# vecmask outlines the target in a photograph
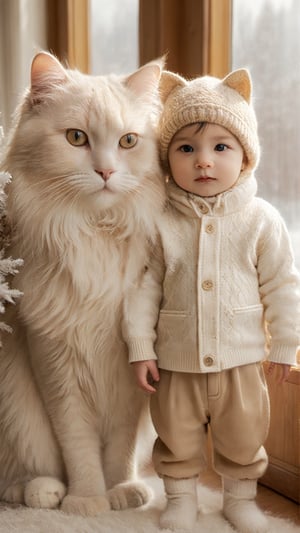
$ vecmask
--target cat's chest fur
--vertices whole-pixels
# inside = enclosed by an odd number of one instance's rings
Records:
[[[90,235],[82,233],[76,242],[65,241],[62,254],[55,249],[45,250],[37,246],[35,250],[31,250],[27,258],[25,252],[25,265],[18,279],[18,284],[24,295],[20,303],[21,313],[27,325],[41,331],[51,338],[67,339],[72,345],[78,337],[87,336],[95,341],[95,337],[103,337],[108,331],[111,341],[115,332],[119,329],[121,313],[121,304],[125,293],[136,280],[143,268],[146,255],[147,243],[139,238],[138,233],[128,238],[121,237],[121,231],[96,228]]]

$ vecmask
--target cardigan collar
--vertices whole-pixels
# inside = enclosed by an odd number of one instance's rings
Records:
[[[218,195],[214,199],[201,197],[183,190],[172,181],[170,181],[167,188],[169,203],[181,212],[188,216],[200,218],[204,215],[217,216],[224,216],[242,209],[253,199],[257,191],[257,183],[255,177],[251,175],[227,191]]]

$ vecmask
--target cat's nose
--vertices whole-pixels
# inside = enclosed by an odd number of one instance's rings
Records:
[[[110,178],[111,174],[115,171],[112,169],[102,169],[100,170],[95,170],[102,178],[105,182],[106,181]]]

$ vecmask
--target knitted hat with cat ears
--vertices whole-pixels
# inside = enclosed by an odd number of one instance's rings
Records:
[[[176,132],[188,124],[202,122],[214,123],[225,127],[238,139],[244,150],[246,159],[241,176],[246,176],[257,166],[260,154],[256,117],[251,102],[252,85],[249,72],[245,69],[239,69],[229,74],[223,79],[207,76],[200,77],[189,81],[174,73],[167,71],[163,71],[160,84],[160,94],[164,107],[161,115],[159,132],[160,138],[160,156],[164,168],[168,170],[168,149],[171,141]]]

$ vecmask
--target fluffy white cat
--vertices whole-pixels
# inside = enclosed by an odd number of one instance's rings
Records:
[[[13,287],[25,294],[16,306],[9,305],[5,321],[13,327],[14,333],[4,335],[3,348],[0,353],[0,498],[12,502],[25,502],[28,506],[53,508],[60,505],[65,512],[93,515],[110,508],[118,509],[142,505],[150,497],[146,486],[135,477],[134,450],[139,420],[148,400],[136,387],[128,364],[126,348],[121,336],[122,300],[126,290],[138,281],[156,232],[156,222],[164,202],[164,187],[158,160],[156,128],[160,108],[158,90],[163,61],[148,63],[129,76],[89,76],[66,68],[52,55],[42,52],[33,59],[31,70],[31,85],[19,107],[1,168],[13,176],[8,189],[7,211],[13,234],[9,255],[24,258],[24,265],[13,281]]]

